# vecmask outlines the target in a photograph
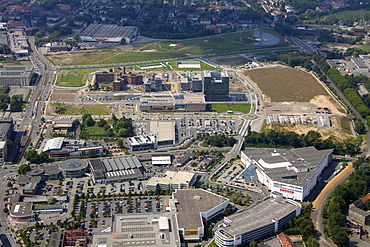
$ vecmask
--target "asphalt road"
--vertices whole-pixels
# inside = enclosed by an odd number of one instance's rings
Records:
[[[324,207],[324,205],[327,199],[338,185],[345,181],[348,177],[355,169],[351,167],[348,167],[348,169],[345,169],[330,181],[322,191],[318,197],[315,202],[315,210],[312,210],[311,215],[311,217],[310,217],[314,224],[315,228],[315,233],[321,247],[322,246],[326,246],[335,247],[337,246],[328,241],[324,238],[324,231],[322,223],[323,219],[322,215]]]

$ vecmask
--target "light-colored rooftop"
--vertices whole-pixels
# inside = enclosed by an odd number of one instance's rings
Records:
[[[199,189],[184,189],[182,190],[178,190],[174,192],[172,197],[179,202],[176,204],[177,208],[177,214],[178,224],[179,228],[183,228],[186,230],[198,230],[199,227],[203,227],[203,223],[202,219],[201,212],[207,212],[212,209],[224,202],[230,200],[226,198],[205,190]]]
[[[164,175],[160,177],[154,177],[154,176],[149,179],[147,183],[147,186],[155,186],[158,184],[186,184],[190,182],[196,174],[191,172],[181,171],[175,172],[177,171],[166,171]]]
[[[52,150],[56,150],[61,149],[62,145],[64,141],[64,137],[57,137],[59,138],[54,138],[47,141],[43,149],[43,153],[44,152]]]
[[[296,207],[301,207],[300,204],[295,202],[291,200],[284,200],[280,201],[274,198],[270,198],[265,200],[251,208],[242,212],[233,214],[227,217],[226,217],[230,222],[228,227],[225,227],[222,229],[231,235],[237,235],[245,233],[259,228],[268,224],[273,223],[273,220],[278,220],[284,217],[298,208]]]
[[[115,216],[112,232],[100,233],[94,233],[92,247],[109,246],[135,246],[139,247],[150,246],[155,246],[174,247],[181,246],[180,239],[177,227],[176,215],[173,213],[152,213],[150,214],[143,213],[139,214],[116,214]],[[170,231],[163,231],[167,229]],[[162,231],[159,230],[162,228]]]
[[[149,130],[151,135],[156,135],[157,137],[157,141],[161,141],[174,140],[175,138],[175,121],[150,121],[150,125]]]

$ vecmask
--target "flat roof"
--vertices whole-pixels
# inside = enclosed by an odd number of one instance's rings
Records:
[[[11,209],[10,214],[14,216],[25,216],[33,214],[32,209],[32,203],[24,202],[19,202],[15,204],[14,204]]]
[[[181,171],[175,172],[177,171],[166,171],[165,174],[160,177],[156,177],[154,176],[149,179],[146,185],[149,186],[155,186],[158,184],[177,184],[184,183],[182,184],[188,183],[191,181],[196,174],[192,172]]]
[[[149,130],[149,131],[151,135],[156,135],[157,142],[158,141],[163,141],[174,140],[175,138],[175,121],[150,121]]]
[[[332,149],[324,150],[318,150],[313,147],[303,147],[289,150],[287,149],[248,149],[242,152],[249,157],[258,163],[257,168],[264,170],[264,173],[267,173],[269,177],[275,181],[304,187],[316,172],[316,166],[328,155],[334,151]],[[294,167],[298,169],[305,170],[305,172],[297,172],[293,169],[287,170],[288,167],[292,168]],[[291,179],[292,175],[296,178]]]
[[[203,77],[211,77],[217,79],[221,79],[223,77],[228,77],[228,74],[226,70],[204,70],[203,73]]]
[[[153,144],[157,141],[156,140],[155,136],[151,135],[146,135],[144,136],[139,136],[129,137],[126,139],[129,145],[132,146],[142,145],[149,144]]]
[[[123,156],[121,157],[105,159],[101,160],[106,172],[135,169],[136,168],[140,169],[142,166],[141,162],[140,162],[136,156]],[[93,165],[94,169],[94,170],[101,169],[100,166],[96,160]]]
[[[81,36],[99,37],[106,38],[113,38],[120,37],[131,38],[135,33],[138,27],[134,26],[121,26],[110,24],[90,24],[85,30],[84,29],[80,35]]]
[[[237,235],[245,233],[259,228],[268,224],[272,223],[274,219],[278,220],[284,217],[298,208],[296,207],[300,207],[300,204],[291,200],[284,200],[280,201],[273,198],[269,198],[256,205],[249,209],[239,213],[236,213],[226,217],[230,222],[228,227],[222,227],[223,230],[231,235]]]
[[[177,227],[177,222],[175,213],[143,213],[139,214],[117,214],[113,216],[114,218],[112,232],[105,232],[94,234],[92,245],[93,247],[108,246],[135,246],[139,247],[154,246],[160,246],[177,247],[181,246],[179,234]],[[160,227],[163,227],[162,231],[160,231]],[[166,225],[169,226],[167,231]]]
[[[177,214],[178,224],[179,228],[183,228],[186,230],[198,230],[199,227],[203,227],[203,223],[202,218],[200,214],[202,212],[207,212],[222,203],[230,200],[226,198],[205,190],[201,189],[180,189],[173,193],[172,196],[178,203],[176,204],[177,210]]]

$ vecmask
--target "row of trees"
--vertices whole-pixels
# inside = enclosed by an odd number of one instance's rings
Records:
[[[360,157],[354,164],[355,170],[349,177],[346,182],[339,185],[333,192],[326,202],[323,213],[324,222],[325,226],[324,230],[339,247],[349,246],[349,238],[347,234],[347,230],[345,226],[345,222],[348,211],[349,205],[358,199],[368,194],[370,186],[370,160],[364,157]],[[368,202],[367,206],[369,206]]]
[[[352,155],[360,151],[360,146],[362,143],[362,139],[360,136],[355,139],[349,139],[343,142],[335,142],[331,137],[323,140],[321,134],[315,131],[310,131],[306,134],[298,134],[294,132],[290,131],[285,132],[281,132],[270,129],[267,129],[260,133],[252,131],[249,131],[245,139],[244,145],[248,147],[257,147],[280,148],[294,148],[314,146],[316,148],[320,150],[325,149],[335,149],[334,152],[336,154],[348,154]]]

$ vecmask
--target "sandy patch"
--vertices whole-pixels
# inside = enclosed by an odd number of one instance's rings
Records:
[[[335,100],[330,96],[321,95],[317,95],[319,96],[316,96],[308,102],[322,108],[326,107],[330,109],[332,113],[333,114],[337,115],[344,116],[346,115],[342,106]]]
[[[79,95],[78,90],[53,90],[52,95],[51,93],[50,101],[65,102],[81,102],[81,98],[80,100]]]

